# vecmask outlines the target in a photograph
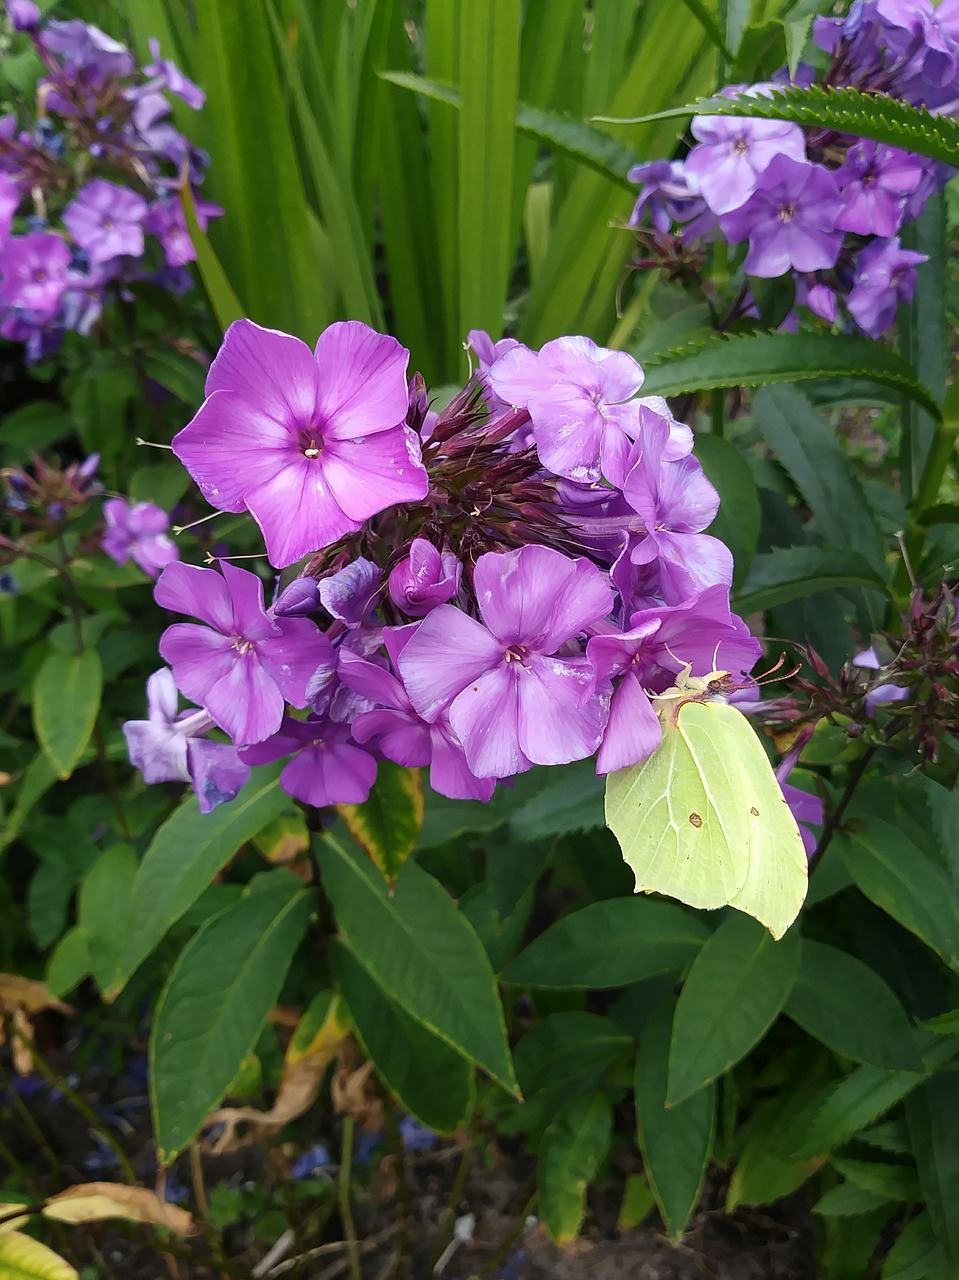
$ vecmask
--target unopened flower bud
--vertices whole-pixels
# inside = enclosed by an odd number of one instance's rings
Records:
[[[452,552],[440,553],[431,543],[417,537],[411,544],[408,558],[400,562],[390,573],[388,586],[391,599],[403,612],[412,617],[423,617],[436,606],[450,601],[459,590],[463,567]]]
[[[320,602],[319,584],[314,577],[300,577],[291,582],[280,594],[273,606],[272,613],[276,616],[284,617],[308,615],[318,607]]]

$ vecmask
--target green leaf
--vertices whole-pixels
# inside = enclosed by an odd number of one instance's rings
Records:
[[[251,1052],[279,996],[290,963],[306,927],[310,912],[310,897],[289,872],[267,872],[263,883],[204,925],[182,951],[157,1002],[150,1045],[151,1095],[159,1163],[167,1166],[196,1136],[207,1116],[221,1102],[247,1054]]]
[[[752,410],[766,442],[789,473],[816,519],[816,530],[826,542],[858,552],[879,575],[885,574],[884,544],[866,499],[840,445],[835,430],[825,424],[806,397],[797,389],[785,386],[762,389],[753,399]]]
[[[537,790],[527,799],[523,799],[509,810],[510,833],[517,841],[531,843],[554,836],[602,828],[605,824],[603,803],[604,779],[596,775],[594,763],[588,760],[554,768],[542,771],[545,776],[536,782]]]
[[[759,923],[738,913],[727,917],[700,951],[692,965],[679,998],[673,1028],[669,1070],[668,1106],[675,1106],[724,1073],[755,1046],[781,1012],[795,980],[801,956],[801,938],[794,928],[777,943]]]
[[[735,569],[735,584],[740,587],[754,557],[759,538],[761,511],[757,487],[749,464],[735,444],[716,435],[697,432],[694,449],[706,475],[720,495],[720,507],[708,531],[723,542],[733,554]]]
[[[581,120],[562,116],[519,102],[516,109],[515,126],[520,133],[556,150],[573,160],[603,175],[635,194],[636,187],[627,177],[628,170],[641,162],[641,157],[616,139]],[[461,105],[460,93],[454,86],[409,73],[396,71],[384,71],[379,74],[388,82],[457,108]]]
[[[727,62],[731,62],[735,56],[727,46],[719,20],[704,0],[683,0],[687,7],[700,23],[722,56]]]
[[[0,1275],[5,1280],[80,1280],[80,1274],[67,1261],[44,1244],[19,1231],[0,1233]]]
[[[374,979],[357,954],[341,939],[331,939],[329,946],[333,976],[348,1007],[357,1034],[368,1058],[391,1092],[397,1096],[404,1108],[434,1131],[452,1133],[466,1121],[474,1100],[473,1072],[467,1060],[410,1017]]]
[[[599,988],[622,986],[661,973],[681,970],[694,958],[711,932],[698,916],[674,904],[652,898],[637,896],[596,902],[561,918],[541,935],[507,967],[503,978],[513,986]]]
[[[359,850],[346,849],[327,835],[320,850],[323,882],[334,908],[340,932],[379,986],[412,1017],[515,1094],[518,1090],[508,1046],[504,1018],[490,962],[478,937],[437,881],[412,862],[407,862],[398,877],[391,897],[381,876]]]
[[[924,1201],[942,1252],[954,1273],[959,1267],[959,1218],[955,1209],[959,1201],[959,1076],[953,1068],[946,1068],[925,1081],[906,1101],[906,1115]]]
[[[399,872],[416,845],[423,824],[424,798],[420,770],[401,767],[385,759],[380,762],[373,787],[367,800],[360,805],[338,804],[335,808],[352,836],[368,855],[390,885],[394,883]]]
[[[142,358],[143,369],[148,376],[174,395],[190,408],[195,409],[203,401],[206,369],[197,359],[175,349],[163,347],[145,352]]]
[[[608,1150],[612,1127],[612,1106],[606,1094],[597,1092],[574,1099],[559,1111],[545,1132],[540,1148],[539,1181],[539,1209],[543,1222],[553,1239],[560,1243],[571,1241],[578,1235],[585,1213],[586,1189],[595,1176]]]
[[[207,236],[201,228],[198,220],[192,191],[188,183],[184,183],[179,190],[186,224],[196,256],[197,267],[212,308],[220,327],[224,332],[234,321],[244,318],[246,314],[214,249]]]
[[[36,675],[33,690],[33,719],[37,739],[46,756],[63,780],[68,778],[81,758],[93,731],[99,709],[102,689],[102,672],[99,657],[94,649],[77,655],[50,654],[44,661]]]
[[[101,992],[108,998],[116,991],[126,943],[126,934],[118,925],[128,909],[133,882],[137,871],[137,857],[130,845],[118,844],[100,854],[81,884],[78,903],[78,923],[85,936],[91,972]]]
[[[932,394],[920,382],[914,369],[895,351],[870,340],[830,334],[763,332],[711,336],[655,356],[645,364],[644,394],[669,396],[717,388],[748,386],[755,387],[833,376],[863,378],[887,386],[909,396],[939,419],[941,413]]]
[[[830,1162],[841,1175],[854,1184],[884,1200],[911,1200],[919,1197],[919,1185],[915,1170],[911,1166],[875,1161],[858,1160],[833,1156]]]
[[[57,998],[65,996],[74,990],[79,983],[91,973],[92,964],[87,947],[86,936],[83,930],[78,927],[74,927],[66,932],[58,943],[48,961],[45,976],[45,981],[52,995]]]
[[[277,784],[277,769],[271,766],[254,770],[250,781],[235,800],[206,815],[200,813],[196,797],[190,794],[157,832],[142,861],[133,884],[126,919],[126,948],[116,988],[121,988],[179,918],[187,911],[241,846],[289,806],[289,800]]]
[[[807,596],[844,587],[863,586],[885,591],[885,581],[858,553],[834,547],[799,546],[782,548],[756,556],[741,588],[734,598],[734,606],[742,615],[762,611]]]
[[[867,138],[953,165],[959,165],[959,123],[947,116],[934,116],[926,109],[912,106],[900,99],[881,94],[866,94],[852,87],[825,88],[815,85],[805,89],[777,87],[771,95],[701,98],[695,103],[651,115],[609,122],[638,124],[672,118],[683,118],[691,114],[785,120],[808,127],[813,126]]]
[[[945,1260],[933,1229],[931,1217],[928,1212],[921,1212],[903,1228],[885,1258],[881,1273],[882,1280],[949,1280],[949,1275]]]
[[[898,313],[899,349],[912,363],[918,376],[937,398],[944,397],[951,361],[947,299],[950,283],[946,266],[949,252],[945,219],[945,200],[943,194],[934,192],[929,196],[918,218],[903,226],[902,248],[925,254],[927,259],[916,266],[916,287],[909,304],[900,306]],[[936,421],[905,397],[902,404],[902,422],[899,455],[902,492],[907,502],[913,503],[922,480],[936,430]]]
[[[852,1182],[844,1182],[833,1188],[820,1198],[813,1207],[813,1212],[825,1217],[839,1217],[854,1216],[872,1211],[886,1202],[887,1197],[876,1194]]]
[[[929,946],[955,971],[959,972],[959,895],[946,873],[897,827],[878,818],[871,818],[862,830],[844,835],[837,845],[838,851],[858,888],[870,900]]]
[[[675,1242],[680,1238],[698,1201],[709,1160],[715,1128],[716,1086],[703,1089],[673,1107],[666,1106],[670,1045],[675,1002],[671,999],[660,1007],[643,1028],[636,1056],[634,1084],[638,1138],[645,1170],[653,1190],[669,1237]]]
[[[31,761],[24,771],[17,790],[15,802],[0,833],[0,851],[6,848],[18,836],[32,809],[47,791],[53,786],[57,779],[56,769],[44,753],[40,752]]]
[[[783,1009],[787,1016],[834,1051],[859,1061],[894,1070],[921,1071],[922,1065],[909,1020],[897,996],[877,973],[857,958],[824,943],[806,938],[796,982]]]
[[[43,451],[72,432],[73,424],[65,406],[55,401],[35,400],[4,415],[0,427],[0,447],[5,465],[12,465],[27,462],[33,453]]]

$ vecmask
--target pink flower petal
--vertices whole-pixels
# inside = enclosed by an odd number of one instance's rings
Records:
[[[493,666],[502,664],[503,646],[481,624],[452,606],[444,605],[436,608],[426,617],[406,644],[398,663],[401,676],[413,706],[424,719],[431,723],[467,687]]]
[[[474,573],[474,584],[481,614],[486,625],[505,644],[517,643],[530,646],[538,653],[553,653],[562,644],[611,611],[613,600],[612,593],[602,572],[586,560],[573,561],[554,549],[532,545],[510,552],[485,554],[478,559]]]
[[[548,765],[567,763],[590,756],[599,747],[605,715],[603,704],[598,696],[589,696],[593,685],[591,671],[556,658],[534,658],[517,679],[519,699],[519,741],[523,752],[534,763]]]
[[[470,770],[478,777],[507,777],[531,769],[532,762],[521,749],[519,736],[520,714],[518,684],[524,673],[517,675],[515,668],[507,668],[504,664],[486,673],[470,684],[451,704],[449,716],[451,728],[462,743]]]
[[[406,375],[409,352],[394,339],[377,333],[366,325],[354,320],[331,324],[317,340],[315,355],[318,372],[317,413],[323,422],[323,434],[329,439],[348,440],[396,427],[404,421],[408,407]]]
[[[323,458],[308,459],[301,455],[281,470],[246,493],[247,504],[263,533],[270,563],[279,568],[287,567],[305,556],[330,545],[345,534],[358,531],[361,523],[345,514],[330,490]]]
[[[229,325],[220,349],[211,366],[206,380],[206,395],[222,390],[233,393],[276,423],[296,422],[305,426],[315,418],[318,378],[315,360],[308,346],[298,339],[278,331],[260,326],[245,318]]]
[[[422,463],[417,438],[407,427],[397,428],[353,439],[330,441],[323,455],[324,474],[331,491],[342,510],[353,519],[363,520],[397,503],[422,500],[427,495],[429,484],[427,473]]]
[[[299,709],[307,706],[307,685],[319,667],[335,662],[335,657],[332,644],[313,622],[305,618],[290,617],[277,620],[280,634],[257,641],[256,652],[263,667],[288,702]]]
[[[218,510],[238,512],[246,509],[245,494],[251,486],[279,473],[297,456],[296,443],[291,432],[259,407],[228,391],[215,391],[209,396],[192,420],[173,438],[172,449],[194,479],[207,501]]]
[[[628,672],[613,695],[609,717],[597,758],[596,772],[602,775],[635,765],[653,753],[660,744],[662,737],[661,725],[637,674]]]
[[[154,597],[160,608],[198,618],[224,635],[233,633],[234,617],[232,601],[225,581],[221,574],[211,569],[175,562],[165,567],[154,588]]]

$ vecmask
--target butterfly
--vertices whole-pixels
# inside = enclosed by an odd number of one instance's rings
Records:
[[[778,940],[800,912],[807,888],[807,860],[800,833],[758,736],[742,713],[723,699],[722,689],[730,682],[729,672],[715,671],[704,677],[691,677],[687,668],[678,675],[676,685],[651,699],[664,729],[660,748],[639,764],[608,776],[606,795],[606,822],[618,839],[624,858],[636,876],[636,892],[658,892],[705,910],[730,905],[760,921]]]

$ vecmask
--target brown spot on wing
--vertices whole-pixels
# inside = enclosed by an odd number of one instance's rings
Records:
[[[689,814],[689,823],[695,828],[701,828],[703,824],[703,818],[697,813],[694,812]]]

